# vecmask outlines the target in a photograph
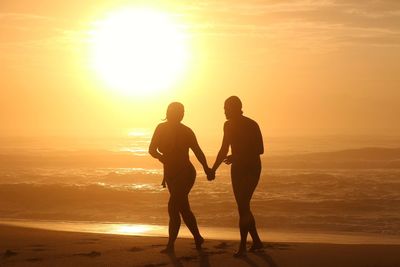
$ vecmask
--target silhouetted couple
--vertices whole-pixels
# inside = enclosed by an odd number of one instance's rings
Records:
[[[246,256],[246,244],[247,236],[249,232],[254,242],[249,250],[254,251],[263,249],[263,244],[258,236],[254,217],[250,209],[250,201],[260,178],[261,168],[260,154],[263,154],[263,144],[261,132],[257,123],[249,118],[243,116],[242,104],[239,98],[235,96],[231,96],[225,101],[224,108],[227,121],[224,125],[224,135],[221,147],[213,167],[209,169],[205,156],[200,147],[193,131],[181,123],[184,116],[184,106],[180,103],[174,102],[169,105],[167,110],[166,121],[158,125],[153,135],[149,149],[149,153],[163,163],[164,169],[164,176],[163,185],[165,181],[171,196],[168,205],[169,220],[169,238],[167,246],[162,252],[169,253],[174,253],[174,244],[178,234],[181,222],[180,215],[193,235],[197,249],[201,249],[204,240],[199,231],[196,219],[190,207],[188,196],[195,180],[196,171],[189,159],[189,148],[192,150],[203,167],[209,181],[215,180],[215,173],[221,163],[231,164],[231,180],[240,218],[239,223],[241,241],[235,256]],[[227,155],[231,146],[231,155]]]

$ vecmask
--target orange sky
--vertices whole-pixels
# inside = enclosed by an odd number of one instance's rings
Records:
[[[39,0],[35,1],[1,0],[0,8],[0,136],[93,136],[124,135],[136,128],[153,128],[164,116],[166,105],[173,100],[184,102],[186,109],[184,123],[193,128],[199,137],[217,134],[218,143],[224,121],[223,100],[234,93],[243,99],[245,114],[259,121],[265,136],[288,135],[361,134],[400,135],[400,0],[362,1],[354,0],[332,1],[291,0],[275,1],[151,1],[153,7],[177,16],[190,35],[192,60],[180,82],[164,93],[150,97],[126,97],[102,84],[95,76],[89,66],[89,33],[95,22],[113,10],[126,6],[145,5],[146,1],[67,1]]]

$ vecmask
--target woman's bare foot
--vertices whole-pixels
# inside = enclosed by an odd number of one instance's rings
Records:
[[[264,246],[262,242],[256,242],[258,243],[253,243],[249,250],[251,252],[255,252],[262,251],[264,248]]]
[[[204,238],[203,238],[200,236],[199,238],[195,239],[195,243],[196,247],[197,250],[201,250],[202,249],[202,245],[204,242]]]

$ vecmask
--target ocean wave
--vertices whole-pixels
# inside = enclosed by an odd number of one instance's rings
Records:
[[[263,227],[285,227],[289,229],[301,229],[327,231],[352,231],[400,235],[400,172],[395,170],[357,171],[336,170],[332,172],[319,170],[306,172],[288,170],[264,171],[252,201],[252,208],[259,225]],[[167,205],[169,195],[167,190],[160,186],[162,176],[160,170],[129,169],[58,169],[14,170],[10,172],[2,171],[0,177],[0,217],[28,219],[86,220],[137,223],[164,224],[168,222]],[[191,205],[201,225],[236,227],[238,215],[228,172],[221,172],[214,182],[207,181],[203,173],[199,172],[196,182],[190,195]]]

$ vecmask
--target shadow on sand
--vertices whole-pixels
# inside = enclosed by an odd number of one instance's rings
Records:
[[[257,264],[256,262],[249,257],[248,256],[237,258],[247,263],[249,266],[254,267],[268,266],[269,267],[278,267],[278,266],[271,256],[269,255],[264,251],[259,251],[257,252],[251,253],[251,255],[255,255],[260,258],[264,261],[266,265],[262,264],[262,265]]]
[[[173,266],[178,267],[184,267],[183,262],[188,261],[199,260],[199,266],[202,267],[211,267],[209,260],[209,255],[207,252],[200,250],[198,252],[198,256],[191,256],[177,257],[175,253],[170,253],[166,254],[170,259],[171,262]]]

